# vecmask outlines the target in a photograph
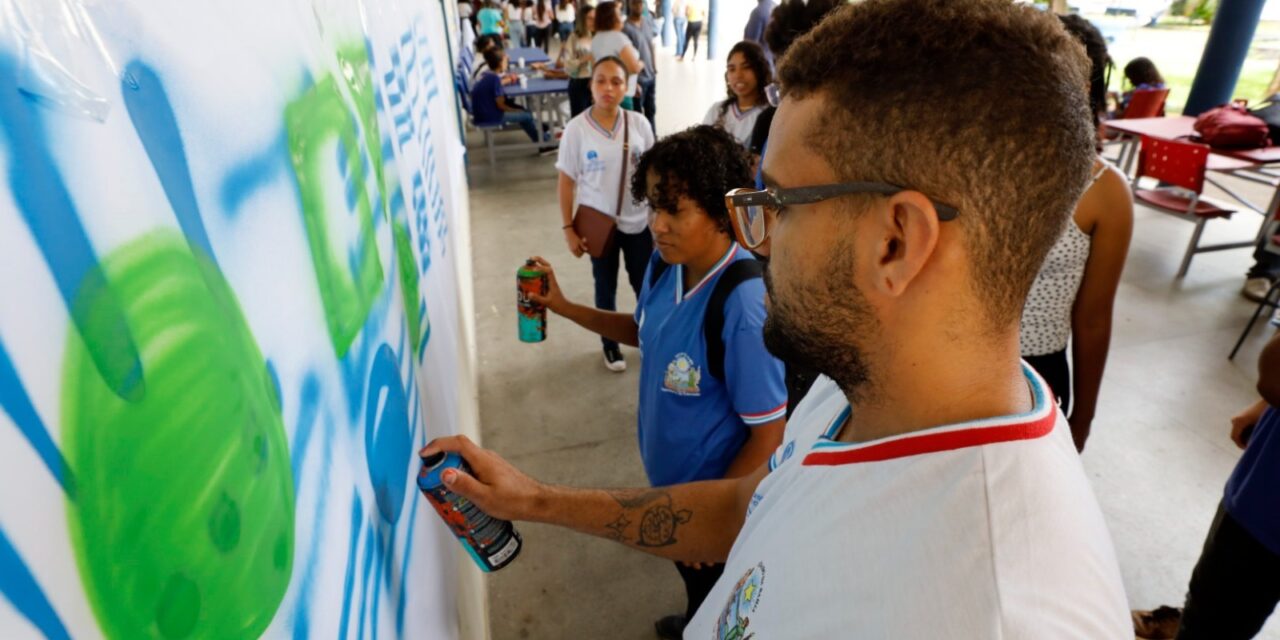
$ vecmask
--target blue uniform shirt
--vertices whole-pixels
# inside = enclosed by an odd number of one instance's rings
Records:
[[[503,95],[501,76],[491,71],[484,74],[474,85],[471,92],[472,114],[476,124],[494,124],[503,121],[503,110],[497,105],[497,99]]]
[[[651,288],[646,274],[636,313],[642,354],[639,399],[639,446],[645,470],[653,487],[699,480],[722,478],[748,437],[750,428],[785,416],[787,399],[783,365],[765,350],[762,334],[765,290],[761,278],[741,282],[725,300],[723,337],[725,346],[724,381],[715,379],[707,368],[703,321],[711,292],[727,265],[736,260],[753,260],[749,253],[734,243],[706,277],[687,292],[683,290],[683,266],[674,265],[666,270]],[[650,272],[660,257],[656,251],[648,266]]]
[[[1270,406],[1259,420],[1253,431],[1244,454],[1227,482],[1223,506],[1231,516],[1261,544],[1273,553],[1280,555],[1280,410]]]

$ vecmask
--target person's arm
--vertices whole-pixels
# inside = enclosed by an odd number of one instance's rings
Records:
[[[627,45],[623,47],[620,52],[620,58],[632,76],[641,72],[645,67],[644,63],[639,58],[638,53],[634,46]]]
[[[1127,184],[1114,169],[1108,168],[1078,205],[1085,209],[1086,218],[1093,223],[1090,252],[1072,313],[1073,404],[1069,423],[1077,449],[1082,451],[1089,434],[1094,415],[1110,343],[1114,300],[1127,255],[1133,224],[1132,198]]]
[[[639,346],[638,327],[633,314],[605,311],[572,302],[565,297],[559,286],[552,265],[539,255],[533,258],[541,272],[547,274],[548,288],[546,295],[530,294],[530,300],[567,319],[588,330],[614,341],[634,347]]]
[[[1280,408],[1280,334],[1276,334],[1264,348],[1259,360],[1259,381],[1257,387],[1258,392],[1266,403],[1273,407]]]
[[[564,236],[570,252],[576,258],[580,258],[588,249],[585,239],[579,237],[572,226],[573,220],[573,212],[574,196],[576,185],[575,180],[564,172],[560,170],[557,188],[558,196],[561,213]]]
[[[463,435],[432,440],[420,453],[423,457],[442,451],[459,453],[470,466],[472,474],[450,469],[441,474],[447,487],[495,518],[552,524],[614,541],[657,556],[688,562],[724,562],[745,519],[750,499],[760,481],[769,473],[765,465],[744,478],[698,482],[652,489],[582,489],[544,484],[527,476],[493,452],[480,448]]]
[[[759,425],[751,428],[749,438],[740,450],[725,474],[725,478],[738,478],[748,474],[767,462],[770,456],[776,451],[782,440],[786,424],[786,418],[781,418],[765,424]]]

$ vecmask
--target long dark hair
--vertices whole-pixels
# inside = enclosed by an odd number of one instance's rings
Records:
[[[621,21],[619,16],[617,3],[612,1],[606,1],[597,5],[595,15],[595,29],[597,33],[601,32],[614,30],[620,27]]]
[[[1105,39],[1097,28],[1086,19],[1078,15],[1059,15],[1059,17],[1067,32],[1076,38],[1084,47],[1091,64],[1089,95],[1091,109],[1094,115],[1094,126],[1100,125],[1100,114],[1106,113],[1106,93],[1114,63],[1108,53]]]
[[[757,106],[768,105],[766,87],[773,82],[772,71],[767,59],[761,47],[757,43],[750,41],[739,41],[730,51],[725,61],[731,60],[735,53],[741,53],[747,65],[752,70],[756,78],[756,102]],[[729,86],[727,92],[728,99],[721,104],[719,119],[724,120],[730,105],[737,103],[737,96]]]
[[[534,0],[534,5],[535,9],[534,14],[536,20],[541,20],[545,17],[547,12],[549,9],[547,5],[547,0]]]
[[[1123,71],[1126,78],[1134,87],[1144,84],[1153,85],[1163,85],[1165,81],[1155,65],[1151,60],[1145,57],[1140,57],[1132,59],[1125,67]]]

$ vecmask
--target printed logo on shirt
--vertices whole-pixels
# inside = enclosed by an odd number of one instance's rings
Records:
[[[596,150],[588,150],[585,155],[585,163],[582,169],[583,173],[592,173],[603,172],[605,168],[603,161]]]
[[[766,572],[763,563],[759,563],[744,574],[734,587],[728,603],[716,622],[715,633],[716,640],[747,640],[754,637],[754,633],[748,634],[751,614],[755,612],[762,595]]]
[[[701,370],[695,364],[691,357],[684,353],[679,353],[667,366],[663,390],[683,396],[700,396],[700,388]]]

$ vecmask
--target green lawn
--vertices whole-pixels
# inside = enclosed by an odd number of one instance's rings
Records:
[[[1123,66],[1134,57],[1146,56],[1155,62],[1171,89],[1167,110],[1170,114],[1181,112],[1197,70],[1209,29],[1208,25],[1191,25],[1180,19],[1167,19],[1155,27],[1145,28],[1134,28],[1122,20],[1099,16],[1086,16],[1096,23],[1108,35],[1114,37],[1108,48],[1117,66],[1112,78],[1112,90],[1123,91]],[[1280,23],[1266,22],[1260,24],[1254,38],[1249,55],[1236,86],[1235,97],[1248,99],[1252,105],[1261,101],[1280,61]]]

